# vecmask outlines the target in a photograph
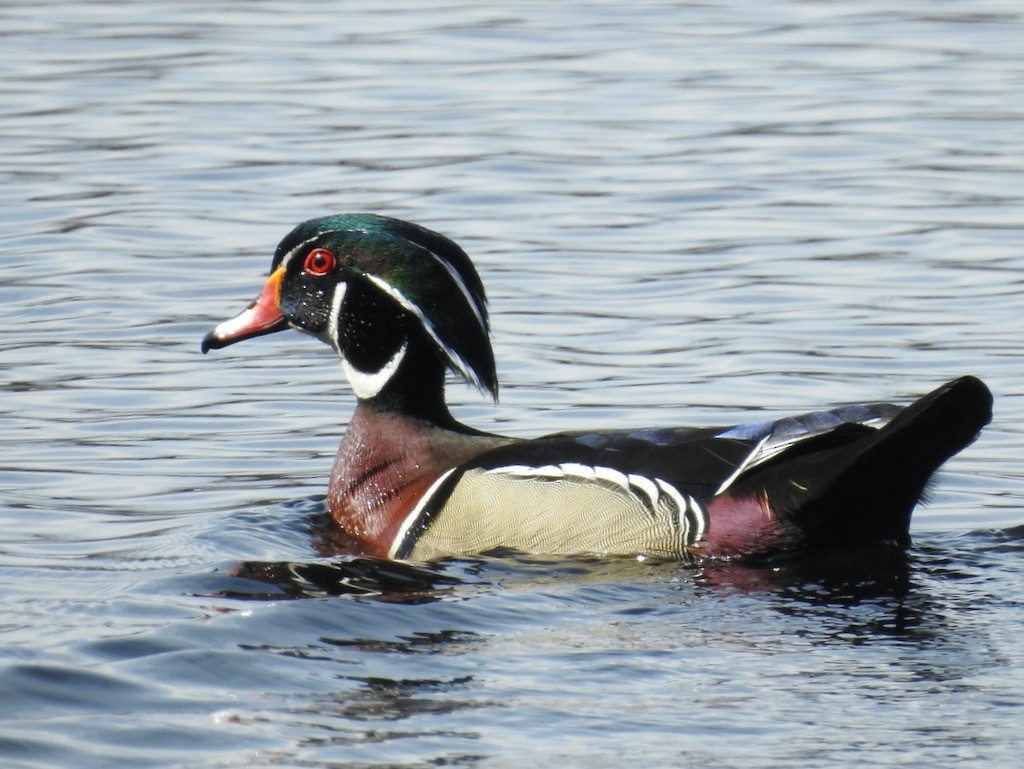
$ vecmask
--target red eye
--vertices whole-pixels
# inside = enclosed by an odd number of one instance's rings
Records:
[[[336,268],[337,264],[337,258],[333,253],[325,249],[318,248],[309,252],[304,261],[304,271],[308,274],[319,277],[327,274]]]

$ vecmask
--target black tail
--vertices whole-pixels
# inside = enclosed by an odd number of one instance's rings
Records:
[[[991,418],[992,396],[984,382],[968,376],[949,382],[910,405],[882,429],[867,433],[843,446],[837,446],[802,458],[802,471],[788,476],[800,489],[781,505],[784,517],[799,531],[793,533],[807,545],[838,546],[884,541],[908,545],[911,514],[933,473],[947,460],[972,442]]]

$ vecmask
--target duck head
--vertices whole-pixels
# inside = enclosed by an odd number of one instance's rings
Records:
[[[445,369],[449,369],[468,382],[496,397],[497,382],[483,285],[467,255],[456,243],[437,233],[405,221],[369,214],[343,214],[309,220],[297,226],[279,243],[271,265],[270,275],[259,297],[237,316],[220,324],[202,340],[202,352],[291,327],[320,339],[335,349],[354,392],[360,400],[395,399],[406,404],[413,393],[440,386],[442,402]]]

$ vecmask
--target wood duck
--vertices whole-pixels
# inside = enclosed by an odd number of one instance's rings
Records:
[[[444,391],[447,370],[496,398],[498,389],[483,285],[467,254],[449,238],[411,223],[372,214],[345,214],[313,219],[294,228],[278,245],[262,294],[239,315],[218,325],[202,342],[202,352],[291,327],[333,346],[358,402],[336,457],[326,500],[332,517],[363,553],[393,559],[421,560],[506,549],[543,554],[613,554],[681,558],[754,556],[811,548],[849,547],[884,542],[906,546],[911,512],[937,467],[972,441],[991,416],[991,393],[981,381],[970,376],[951,381],[905,408],[887,404],[855,405],[778,420],[724,428],[662,428],[560,433],[527,440],[480,432],[456,421],[447,408]]]

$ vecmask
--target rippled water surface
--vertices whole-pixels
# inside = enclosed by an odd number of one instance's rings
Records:
[[[1024,578],[1021,367],[1024,264],[1024,9],[1009,0],[651,3],[14,2],[0,5],[0,482],[3,492],[0,531],[0,763],[5,767],[600,767],[1017,766],[1024,751]],[[853,553],[808,563],[703,567],[608,559],[474,558],[421,567],[324,556],[321,505],[331,458],[354,401],[329,350],[298,334],[279,334],[202,358],[200,336],[255,295],[277,241],[298,220],[335,211],[373,211],[418,221],[453,236],[473,256],[489,289],[503,400],[495,406],[454,383],[450,394],[459,417],[479,427],[522,436],[585,426],[724,424],[860,400],[907,399],[963,372],[985,377],[996,394],[996,420],[975,445],[949,463],[914,521],[909,553]]]

